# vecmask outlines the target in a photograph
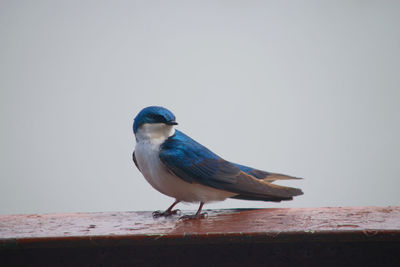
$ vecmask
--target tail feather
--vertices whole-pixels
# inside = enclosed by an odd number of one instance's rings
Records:
[[[233,164],[240,168],[241,171],[258,179],[263,180],[267,182],[272,182],[278,180],[296,180],[303,179],[303,178],[286,175],[277,173],[273,173],[265,171],[260,170],[246,166],[234,163]]]
[[[277,180],[297,180],[302,178],[295,177],[276,173],[272,173],[251,168],[243,165],[235,164],[237,166],[242,170],[241,174],[237,178],[239,188],[243,188],[249,189],[241,191],[238,195],[232,197],[232,198],[250,200],[258,200],[279,202],[285,200],[292,200],[294,196],[302,195],[303,193],[301,189],[278,185],[271,183]]]
[[[243,198],[245,197],[248,199],[256,199],[273,201],[288,200],[295,196],[304,194],[300,189],[277,185],[272,183],[257,179],[250,175],[242,172],[236,177],[236,183],[226,186],[227,191],[235,192]]]
[[[290,176],[288,175],[281,174],[275,173],[270,173],[264,178],[261,179],[264,181],[269,182],[273,182],[277,180],[299,180],[304,178]]]

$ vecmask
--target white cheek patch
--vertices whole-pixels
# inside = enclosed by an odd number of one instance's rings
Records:
[[[146,123],[142,125],[141,125],[138,130],[136,134],[136,137],[138,141],[144,141],[146,140],[151,142],[162,143],[169,137],[175,134],[175,130],[173,126],[174,125],[167,125],[163,123]]]
[[[173,126],[168,126],[170,127],[170,131],[169,132],[168,137],[173,136],[175,134],[175,130]]]

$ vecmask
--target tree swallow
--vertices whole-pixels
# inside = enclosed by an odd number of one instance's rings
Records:
[[[158,191],[168,196],[175,198],[175,202],[164,212],[157,211],[153,213],[153,217],[168,216],[178,213],[172,208],[180,202],[191,202],[200,203],[199,209],[195,215],[180,217],[186,219],[202,218],[206,215],[201,213],[204,203],[224,200],[228,198],[279,202],[283,200],[292,200],[293,196],[303,195],[300,189],[277,185],[272,183],[277,180],[302,179],[285,175],[263,171],[227,161],[220,157],[179,130],[173,128],[178,124],[173,113],[165,108],[157,106],[149,106],[140,111],[134,119],[133,130],[136,140],[136,145],[133,154],[133,161],[148,182]]]

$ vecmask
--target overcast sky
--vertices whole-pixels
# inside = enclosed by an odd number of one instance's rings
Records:
[[[152,189],[132,163],[131,156],[135,143],[132,128],[133,118],[142,108],[151,105],[162,105],[174,112],[179,123],[178,128],[226,159],[261,169],[302,177],[306,180],[280,183],[302,188],[305,194],[290,202],[275,203],[232,200],[206,205],[205,208],[351,206],[373,206],[400,205],[400,104],[400,1],[38,1],[1,1],[0,7],[0,213],[27,213],[97,211],[159,210],[167,208],[174,200]],[[197,209],[197,205],[179,205],[180,209]]]

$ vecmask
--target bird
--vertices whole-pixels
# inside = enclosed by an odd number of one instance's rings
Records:
[[[136,116],[133,123],[133,132],[135,136],[136,142],[132,157],[133,161],[138,169],[150,185],[159,192],[175,199],[172,205],[164,211],[156,211],[152,213],[154,218],[171,216],[179,213],[179,210],[172,210],[179,202],[200,203],[196,214],[179,217],[184,220],[205,218],[208,213],[201,213],[204,204],[209,202],[222,201],[228,198],[279,202],[287,200],[292,200],[294,196],[298,196],[303,194],[301,189],[272,184],[278,180],[294,180],[302,178],[276,173],[268,172],[228,161],[219,156],[187,135],[175,128],[177,124],[175,115],[169,109],[159,106],[149,106],[142,109]]]

